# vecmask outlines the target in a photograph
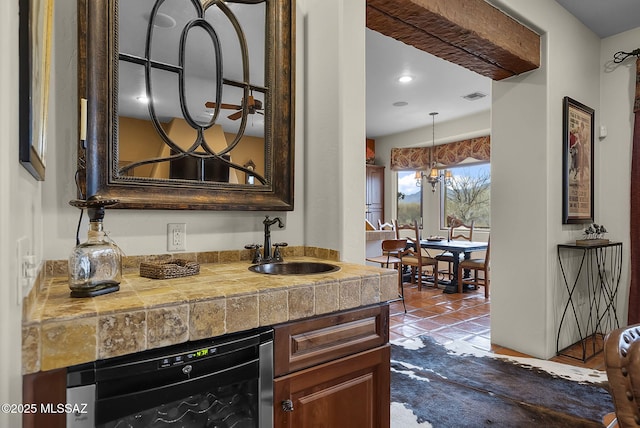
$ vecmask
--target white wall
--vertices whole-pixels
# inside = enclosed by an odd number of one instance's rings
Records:
[[[546,359],[555,354],[557,329],[560,316],[559,309],[566,295],[556,256],[556,245],[574,240],[581,235],[582,225],[561,225],[562,202],[562,98],[569,96],[595,109],[597,118],[600,112],[600,68],[599,59],[600,40],[554,1],[534,2],[512,0],[495,2],[506,6],[543,33],[542,64],[540,70],[493,84],[492,130],[492,342]],[[595,216],[598,221],[603,205],[599,198],[601,189],[595,188]],[[597,183],[600,176],[600,165],[596,162],[594,170]],[[595,155],[599,159],[600,151],[596,144]]]
[[[365,70],[364,65],[365,27],[364,2],[345,2],[337,0],[309,0],[297,2],[305,17],[305,43],[307,50],[297,58],[305,63],[304,120],[306,125],[305,140],[305,164],[303,172],[308,196],[305,201],[305,229],[308,241],[320,246],[335,248],[338,242],[343,261],[363,262],[365,253],[365,237],[363,223],[363,215],[365,203],[365,168],[364,133]]]
[[[17,283],[18,267],[16,260],[16,241],[21,237],[29,240],[31,253],[42,254],[42,231],[41,185],[33,180],[31,176],[18,162],[18,75],[18,0],[0,2],[0,51],[4,57],[0,65],[0,126],[3,154],[0,158],[0,268],[0,341],[2,345],[0,352],[0,402],[22,404],[21,353],[21,307],[18,303]],[[0,417],[0,426],[21,426],[21,415],[1,412]]]

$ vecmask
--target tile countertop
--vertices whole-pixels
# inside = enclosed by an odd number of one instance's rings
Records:
[[[22,374],[34,373],[117,356],[269,325],[391,300],[397,298],[397,272],[392,270],[362,265],[330,261],[342,269],[333,273],[295,276],[266,275],[250,272],[246,261],[238,262],[201,264],[199,275],[165,280],[143,278],[137,273],[125,273],[118,292],[92,298],[70,298],[67,277],[45,278],[42,290],[22,320]],[[286,261],[327,261],[311,257],[291,257]]]

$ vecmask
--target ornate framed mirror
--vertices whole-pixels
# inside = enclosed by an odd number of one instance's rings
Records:
[[[80,199],[95,196],[120,200],[119,208],[153,209],[257,210],[293,210],[294,120],[294,0],[78,0],[79,28],[79,98],[86,101],[86,133],[81,132],[78,148],[78,176]],[[85,114],[81,108],[81,124]]]

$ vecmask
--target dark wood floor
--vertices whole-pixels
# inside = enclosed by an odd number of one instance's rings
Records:
[[[432,337],[440,343],[447,343],[453,341],[465,341],[483,350],[491,351],[495,353],[528,357],[524,354],[491,344],[490,319],[490,299],[485,299],[483,288],[463,294],[444,294],[442,290],[423,286],[422,291],[418,292],[417,287],[411,284],[405,284],[405,302],[408,310],[405,315],[401,301],[393,302],[390,308],[390,340],[401,340],[422,335],[427,335]],[[550,360],[576,366],[601,370],[605,370],[603,354],[600,353],[584,362],[578,359],[562,356],[555,357]]]

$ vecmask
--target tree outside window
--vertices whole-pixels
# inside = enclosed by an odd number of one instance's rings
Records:
[[[422,187],[416,185],[416,181],[415,177],[416,171],[398,171],[397,184],[397,213],[396,217],[399,224],[407,224],[412,223],[414,219],[418,219],[418,224],[422,226]]]
[[[490,228],[490,188],[491,180],[489,162],[470,166],[460,166],[449,168],[453,176],[448,184],[444,185],[441,194],[442,213],[441,218],[441,228],[447,228],[446,220],[447,216],[454,216],[467,225],[473,220],[475,228]]]

